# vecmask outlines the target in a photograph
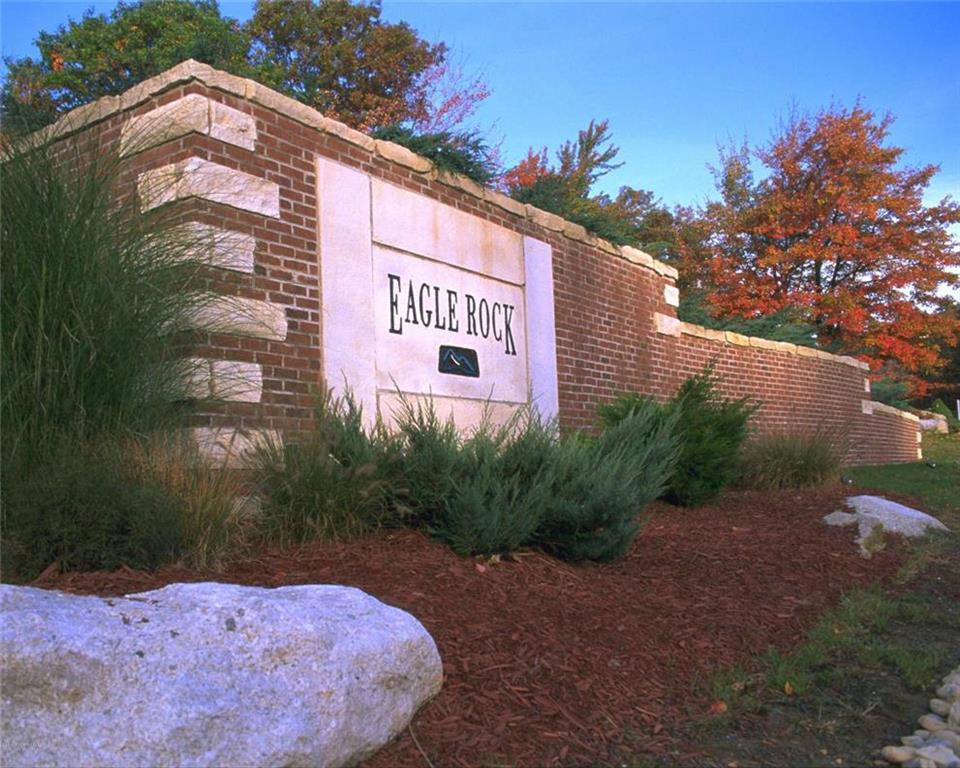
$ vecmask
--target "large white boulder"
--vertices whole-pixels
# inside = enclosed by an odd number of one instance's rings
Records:
[[[855,510],[860,526],[861,534],[878,524],[883,526],[884,531],[903,535],[909,537],[923,536],[929,530],[948,530],[947,526],[932,516],[917,510],[881,497],[866,495],[846,498],[847,505]]]
[[[418,708],[441,689],[442,665],[433,639],[415,618],[351,587],[310,585],[267,589],[212,583],[170,585],[163,589],[120,598],[83,597],[26,587],[0,586],[0,658],[2,662],[2,763],[7,768],[18,766],[350,766],[370,755],[405,728]]]

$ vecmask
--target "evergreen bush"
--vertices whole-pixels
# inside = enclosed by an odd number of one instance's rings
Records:
[[[478,134],[471,132],[439,132],[419,134],[404,126],[394,125],[375,130],[372,134],[374,138],[395,143],[405,147],[415,153],[431,160],[438,169],[464,175],[481,184],[489,184],[498,174],[499,170],[490,149]]]
[[[728,400],[719,396],[712,368],[703,373],[689,378],[682,385],[671,405],[679,411],[677,426],[681,442],[680,455],[665,497],[668,501],[684,506],[699,506],[713,500],[737,478],[739,454],[748,434],[748,421],[758,408],[746,398]]]
[[[549,459],[555,442],[553,426],[543,423],[530,411],[522,410],[500,427],[494,427],[487,413],[472,435],[461,438],[453,421],[438,418],[432,400],[415,403],[404,402],[398,421],[404,441],[404,478],[407,485],[405,504],[415,519],[460,554],[494,554],[512,551],[527,542],[539,523],[545,503],[546,488],[541,480],[543,467]]]
[[[412,401],[403,397],[397,419],[397,424],[402,442],[402,472],[405,488],[400,504],[409,522],[432,528],[438,520],[454,490],[456,477],[461,465],[461,438],[453,421],[440,419],[431,400]]]
[[[409,505],[431,532],[461,554],[491,554],[508,552],[524,545],[535,545],[562,558],[572,560],[611,560],[624,554],[641,526],[637,518],[644,506],[661,492],[676,455],[676,440],[673,434],[674,417],[664,415],[652,405],[638,410],[596,441],[573,435],[560,439],[554,424],[542,422],[535,414],[524,410],[498,430],[485,423],[466,439],[459,439],[452,422],[439,420],[431,404],[406,407],[399,424],[405,436],[404,476],[408,484]]]
[[[609,561],[623,556],[642,526],[638,518],[644,506],[662,494],[677,457],[678,441],[675,431],[676,415],[663,413],[653,401],[642,403],[594,441],[570,437],[556,445],[546,474],[547,504],[535,541],[546,550],[564,559]]]
[[[460,554],[494,554],[512,551],[527,543],[539,524],[547,501],[548,488],[539,471],[529,475],[526,470],[540,457],[523,456],[524,448],[514,448],[509,454],[501,436],[480,432],[466,441],[460,455],[451,490],[433,527],[434,533]]]
[[[702,373],[687,379],[669,402],[658,406],[651,398],[635,393],[622,395],[612,402],[598,407],[601,423],[608,431],[638,410],[649,408],[655,413],[660,410],[660,419],[674,418],[679,440],[679,455],[663,496],[667,501],[684,506],[699,506],[713,499],[736,479],[739,469],[738,455],[748,433],[748,421],[758,408],[746,398],[728,400],[720,397],[712,366]]]

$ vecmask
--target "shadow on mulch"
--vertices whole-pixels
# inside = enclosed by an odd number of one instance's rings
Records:
[[[418,617],[435,639],[443,659],[445,680],[442,692],[419,712],[409,730],[365,764],[369,768],[434,765],[438,768],[487,765],[535,766],[619,763],[631,754],[662,755],[676,745],[670,733],[691,718],[704,716],[711,702],[704,682],[716,671],[774,646],[784,649],[802,640],[806,630],[847,591],[877,581],[891,581],[903,556],[894,545],[868,561],[859,557],[852,529],[828,528],[820,519],[841,506],[846,491],[839,487],[814,492],[728,493],[716,504],[692,510],[654,504],[652,519],[623,560],[607,565],[571,565],[534,552],[494,563],[462,558],[416,531],[386,531],[347,543],[321,543],[238,562],[217,575],[170,567],[153,573],[130,572],[44,575],[33,585],[80,593],[116,595],[152,589],[174,582],[208,580],[267,586],[309,583],[340,583],[355,586]]]

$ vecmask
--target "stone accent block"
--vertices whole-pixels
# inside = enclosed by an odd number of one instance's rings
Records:
[[[748,337],[749,345],[753,347],[771,350],[776,349],[773,342],[770,340],[758,337]]]
[[[655,259],[653,259],[653,268],[656,273],[662,276],[674,279],[674,280],[678,279],[679,274],[677,269],[662,262]]]
[[[724,334],[725,339],[728,343],[740,346],[750,346],[751,342],[750,337],[730,331],[726,331]]]
[[[262,446],[279,443],[281,438],[279,433],[274,430],[242,430],[227,428],[198,427],[191,430],[190,433],[202,458],[213,466],[224,468],[245,468],[254,452]]]
[[[484,190],[483,186],[469,178],[461,174],[442,171],[436,171],[432,174],[440,183],[459,189],[476,198],[482,199],[484,195]]]
[[[124,157],[177,138],[192,132],[209,134],[209,98],[196,94],[192,94],[127,121],[121,131],[120,155]]]
[[[556,215],[542,210],[531,205],[527,204],[525,208],[527,216],[533,223],[555,232],[563,232],[566,222],[562,217]]]
[[[193,399],[208,399],[238,402],[261,402],[263,383],[262,365],[240,361],[214,360],[202,358],[186,358],[181,364],[185,366],[185,378],[187,385],[183,396]]]
[[[797,345],[789,342],[775,341],[771,343],[775,346],[773,348],[778,350],[784,352],[792,354],[796,354]]]
[[[286,338],[287,330],[287,321],[284,307],[270,302],[242,297],[221,296],[196,308],[188,321],[188,326],[193,329],[216,333],[222,333],[274,340],[282,340]]]
[[[279,186],[273,182],[199,158],[191,158],[142,173],[138,180],[138,190],[141,202],[141,210],[146,211],[167,203],[194,197],[275,218],[279,218]]]
[[[260,402],[262,398],[263,382],[262,365],[240,361],[216,360],[210,360],[210,375],[211,398],[215,399],[236,402]]]
[[[621,254],[623,258],[632,263],[640,265],[653,270],[654,259],[648,254],[638,249],[628,246],[621,247]]]
[[[209,135],[221,141],[250,150],[254,149],[257,135],[255,122],[252,116],[198,94],[190,94],[130,120],[122,127],[120,151],[121,156],[127,156],[191,133]]]
[[[678,318],[658,313],[654,313],[655,327],[657,332],[664,335],[679,336],[681,333],[681,322]]]
[[[497,206],[508,212],[521,217],[525,217],[525,205],[495,190],[484,188],[484,199],[492,204]]]
[[[917,415],[880,402],[872,402],[873,412],[885,413],[891,415],[897,416],[909,421],[913,421],[919,423],[920,419]]]
[[[190,222],[176,226],[171,233],[175,242],[185,244],[185,251],[188,257],[206,265],[249,274],[253,272],[256,239],[251,235],[198,222]]]
[[[670,306],[678,307],[680,302],[680,297],[679,290],[676,286],[670,285],[664,285],[663,289],[664,299],[665,303]]]
[[[210,101],[210,120],[209,135],[213,138],[229,144],[249,150],[254,150],[257,136],[256,123],[252,116],[215,101]]]
[[[577,240],[581,240],[585,239],[587,233],[584,226],[566,220],[563,232],[566,237]]]
[[[702,326],[684,322],[680,323],[681,333],[699,338],[726,343],[724,331],[713,329],[709,329]]]
[[[376,140],[376,152],[385,159],[411,169],[420,173],[428,173],[433,167],[433,163],[428,159],[418,155],[402,145],[387,141]]]

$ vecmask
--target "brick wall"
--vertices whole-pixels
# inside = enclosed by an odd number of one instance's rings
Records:
[[[206,360],[196,390],[215,395],[199,401],[193,418],[198,440],[218,457],[266,433],[309,429],[311,388],[323,380],[318,224],[315,159],[325,157],[546,243],[553,248],[558,382],[561,425],[586,429],[594,425],[596,405],[628,390],[668,398],[685,378],[713,362],[727,394],[753,397],[763,402],[755,423],[761,430],[826,427],[844,431],[851,439],[851,463],[916,461],[918,423],[891,410],[870,406],[863,365],[854,360],[690,326],[676,320],[676,271],[633,248],[618,248],[553,215],[519,203],[464,178],[437,172],[430,163],[398,146],[370,139],[258,84],[189,61],[123,94],[77,110],[48,130],[94,140],[110,151],[121,147],[126,157],[121,188],[145,206],[154,205],[148,180],[159,173],[175,199],[159,208],[174,222],[199,222],[219,243],[210,250],[220,253],[201,273],[197,284],[230,299],[200,317],[183,340],[190,356]]]

